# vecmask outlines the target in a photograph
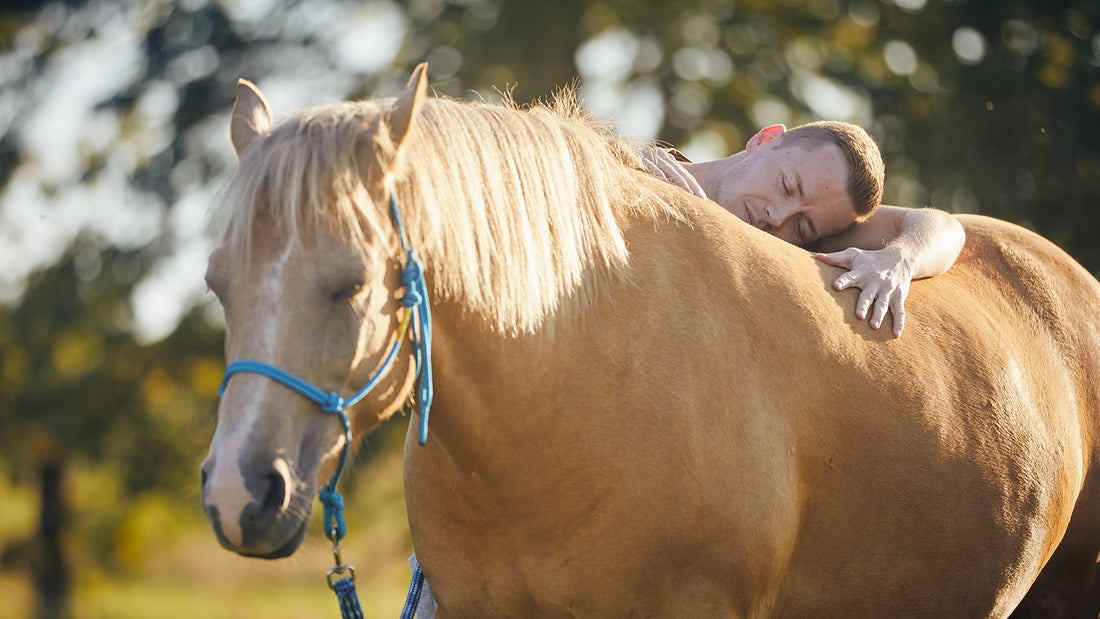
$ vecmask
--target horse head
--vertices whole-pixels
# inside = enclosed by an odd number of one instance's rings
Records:
[[[229,214],[224,243],[210,256],[206,280],[224,308],[226,328],[225,351],[228,363],[246,360],[277,368],[325,392],[345,397],[378,375],[378,385],[347,413],[356,437],[394,413],[407,397],[416,367],[406,350],[384,369],[387,353],[401,346],[401,260],[395,228],[381,213],[388,213],[391,169],[425,99],[426,84],[423,65],[414,74],[405,92],[390,105],[352,104],[303,112],[275,127],[266,100],[255,86],[241,79],[232,115],[230,137],[240,165],[225,194]],[[210,451],[202,467],[203,506],[222,546],[244,555],[278,559],[295,551],[305,536],[319,479],[335,470],[340,453],[349,445],[339,419],[284,384],[260,374],[242,372],[226,377]]]

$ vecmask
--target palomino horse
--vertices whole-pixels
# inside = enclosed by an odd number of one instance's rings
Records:
[[[388,205],[391,194],[425,263],[434,319],[435,399],[426,446],[408,434],[404,480],[412,543],[444,617],[611,616],[716,617],[1003,617],[1011,614],[1097,617],[1096,564],[1099,546],[1100,283],[1052,244],[1018,227],[984,217],[963,217],[968,244],[949,274],[912,285],[907,333],[898,340],[853,318],[854,292],[831,290],[836,269],[639,170],[629,148],[563,103],[528,110],[426,97],[422,66],[397,100],[338,104],[302,110],[275,128],[260,92],[242,81],[230,130],[240,167],[225,193],[227,236],[210,260],[208,281],[226,309],[226,357],[267,362],[327,390],[350,395],[377,369],[398,327],[401,253]],[[203,477],[203,502],[222,545],[244,555],[273,558],[292,554],[303,538],[317,484],[345,443],[339,422],[265,375],[239,373],[228,382]],[[411,348],[406,345],[373,391],[351,409],[355,437],[381,423],[404,405],[415,383]]]

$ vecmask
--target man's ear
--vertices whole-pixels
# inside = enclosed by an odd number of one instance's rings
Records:
[[[745,151],[750,152],[759,146],[765,143],[774,141],[783,135],[786,131],[786,127],[781,124],[776,124],[764,128],[758,131],[748,142]]]

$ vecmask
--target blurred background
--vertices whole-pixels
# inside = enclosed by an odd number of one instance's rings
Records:
[[[216,389],[223,369],[221,315],[202,283],[206,257],[215,243],[207,227],[208,209],[234,159],[226,135],[237,77],[258,82],[279,116],[305,104],[397,94],[417,62],[428,60],[431,86],[439,95],[493,100],[510,91],[520,103],[547,96],[561,85],[576,83],[585,106],[632,138],[663,140],[698,160],[733,153],[762,125],[835,118],[860,123],[879,141],[887,164],[887,203],[992,215],[1028,226],[1057,243],[1096,275],[1100,266],[1100,3],[1090,0],[375,0],[96,0],[65,2],[6,0],[0,8],[0,617],[336,617],[338,607],[323,581],[332,558],[318,530],[289,561],[244,560],[219,549],[199,506],[198,469],[213,431]],[[397,616],[407,587],[409,542],[401,488],[400,449],[406,420],[399,417],[368,438],[346,483],[350,529],[345,554],[358,568],[358,585],[368,616]]]

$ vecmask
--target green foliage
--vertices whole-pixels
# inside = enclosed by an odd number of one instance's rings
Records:
[[[36,446],[25,439],[29,436],[49,435],[65,448],[66,457],[130,463],[119,470],[130,493],[157,487],[180,487],[182,470],[193,481],[196,459],[212,431],[210,415],[196,415],[196,411],[213,411],[213,395],[221,369],[219,335],[194,314],[186,318],[172,338],[151,346],[140,345],[127,328],[128,296],[133,283],[118,281],[114,265],[138,259],[133,253],[99,248],[82,238],[55,267],[33,274],[19,306],[0,318],[0,342],[5,352],[2,421],[6,430],[0,438],[5,454],[18,454]]]
[[[859,103],[846,119],[864,124],[879,141],[887,161],[888,201],[909,206],[931,205],[957,212],[979,212],[1029,225],[1061,245],[1093,272],[1100,270],[1100,247],[1091,241],[1100,187],[1100,6],[1090,0],[985,2],[957,0],[784,0],[684,0],[672,2],[593,0],[588,2],[530,3],[516,1],[456,3],[414,2],[434,9],[415,16],[403,58],[409,65],[420,58],[441,58],[442,80],[433,86],[450,96],[513,82],[518,101],[546,95],[554,86],[570,82],[577,71],[572,55],[579,44],[616,29],[628,34],[621,40],[639,47],[625,72],[611,78],[625,91],[639,84],[656,84],[667,107],[656,138],[679,146],[701,135],[716,136],[727,152],[734,152],[763,122],[780,121],[795,124],[820,117],[829,84],[841,87]],[[495,12],[498,18],[487,23],[470,15]]]

